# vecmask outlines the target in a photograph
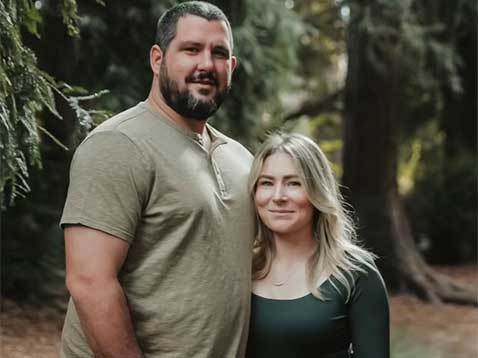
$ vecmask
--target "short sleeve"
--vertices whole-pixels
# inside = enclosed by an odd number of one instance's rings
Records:
[[[353,351],[353,358],[388,358],[390,354],[389,304],[385,285],[379,272],[367,267],[365,273],[358,273],[349,303],[350,326],[351,330]]]
[[[91,134],[78,148],[71,163],[69,188],[63,213],[60,224],[63,228],[67,224],[79,224],[103,231],[131,243],[134,237],[137,225],[141,217],[142,211],[148,197],[151,173],[147,160],[136,144],[131,141],[126,135],[118,131],[103,131]]]

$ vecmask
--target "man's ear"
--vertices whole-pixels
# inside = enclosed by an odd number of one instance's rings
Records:
[[[233,72],[236,66],[237,62],[237,58],[235,56],[231,56],[231,72]]]
[[[159,46],[159,45],[156,44],[151,47],[150,52],[150,66],[152,70],[152,71],[155,75],[159,75],[161,63],[163,59],[163,52]]]

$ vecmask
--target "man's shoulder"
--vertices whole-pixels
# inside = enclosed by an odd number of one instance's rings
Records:
[[[139,119],[146,117],[148,112],[142,102],[124,111],[117,114],[103,122],[94,129],[90,134],[91,135],[99,132],[106,131],[114,131],[116,130],[123,131],[134,126],[140,125]]]
[[[108,137],[115,138],[120,141],[128,141],[141,147],[144,141],[151,136],[159,136],[163,131],[161,124],[148,109],[142,101],[136,105],[122,112],[121,112],[106,120],[99,125],[92,131],[87,136],[82,143],[91,142],[92,138],[96,138],[96,141],[100,141],[99,137]]]
[[[117,150],[122,147],[131,149],[142,145],[140,140],[142,133],[147,132],[148,114],[141,102],[139,104],[115,115],[101,123],[84,138],[78,147],[75,152],[76,156],[80,152],[88,153],[97,151],[106,150],[112,153],[109,148],[113,147]]]

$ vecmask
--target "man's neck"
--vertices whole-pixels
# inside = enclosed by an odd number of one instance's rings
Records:
[[[184,128],[192,131],[203,136],[207,129],[205,128],[207,120],[200,120],[188,118],[183,117],[166,104],[165,101],[150,93],[147,100],[150,105],[164,117],[169,120]]]

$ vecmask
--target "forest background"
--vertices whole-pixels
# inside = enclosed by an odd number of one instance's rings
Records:
[[[213,2],[225,11],[232,23],[239,65],[234,74],[230,96],[212,121],[213,125],[244,144],[253,152],[266,134],[276,130],[301,132],[315,138],[327,154],[342,185],[344,195],[354,208],[360,237],[364,244],[380,256],[379,265],[391,294],[407,292],[432,303],[445,302],[476,305],[476,289],[459,282],[434,267],[476,264],[478,159],[477,154],[477,2],[472,0],[369,0],[222,0]],[[61,310],[65,307],[63,240],[58,224],[68,185],[68,166],[75,148],[92,128],[110,115],[123,110],[146,98],[151,82],[148,53],[154,38],[155,22],[165,9],[179,1],[152,1],[148,0],[104,2],[97,0],[7,0],[0,3],[0,88],[1,291],[2,297],[18,303],[54,307]]]

